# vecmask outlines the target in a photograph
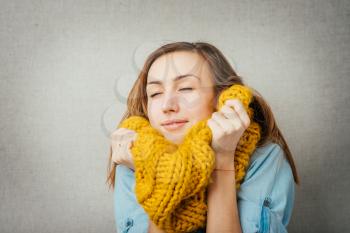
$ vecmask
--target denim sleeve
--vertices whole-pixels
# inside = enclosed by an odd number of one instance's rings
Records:
[[[287,232],[287,226],[291,217],[294,203],[295,187],[292,171],[290,166],[284,155],[283,151],[279,145],[274,143],[270,143],[263,147],[258,149],[253,153],[247,173],[242,183],[239,191],[237,192],[238,206],[242,231],[245,233],[259,232],[260,233],[274,233]]]
[[[135,179],[134,172],[126,166],[122,165],[118,165],[116,168],[115,186],[114,195],[114,206],[115,220],[117,228],[117,233],[147,233],[149,225],[149,218],[147,214],[142,207],[137,201],[135,193]],[[206,229],[199,229],[192,233],[204,233]]]
[[[149,219],[147,214],[142,207],[137,201],[136,196],[134,191],[135,187],[135,182],[134,171],[123,165],[117,165],[116,170],[115,184],[114,195],[114,208],[115,220],[117,229],[117,233],[147,233],[148,229],[148,221]]]

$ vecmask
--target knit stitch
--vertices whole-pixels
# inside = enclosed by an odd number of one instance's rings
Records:
[[[211,174],[215,166],[215,154],[211,147],[212,133],[206,122],[209,118],[199,121],[188,129],[181,144],[177,145],[169,141],[156,129],[152,127],[146,118],[139,116],[131,116],[122,122],[119,127],[126,128],[137,132],[137,136],[131,149],[135,170],[135,193],[138,201],[153,222],[160,228],[169,233],[178,232],[191,232],[206,226],[207,204],[207,193],[206,188],[211,181]],[[249,87],[236,84],[221,92],[216,106],[219,111],[228,99],[239,99],[242,103],[250,118],[251,123],[241,137],[237,145],[234,157],[236,189],[239,189],[249,163],[250,157],[253,153],[260,138],[261,128],[259,124],[253,121],[254,110],[249,106],[252,99],[252,92]]]

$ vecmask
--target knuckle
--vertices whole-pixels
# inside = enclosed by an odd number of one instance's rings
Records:
[[[241,126],[239,123],[236,123],[233,125],[234,131],[239,131]]]
[[[241,103],[239,99],[237,98],[233,98],[235,99],[230,99],[226,101],[226,105],[230,106],[234,106],[235,107],[241,105]]]
[[[115,132],[111,134],[111,138],[114,139],[118,139],[122,134],[119,132]]]
[[[229,106],[225,105],[219,110],[223,113],[225,113],[226,111],[226,113],[231,111],[232,110]]]
[[[231,106],[233,103],[234,105],[235,99],[229,99],[225,101],[225,105],[227,106]]]
[[[242,106],[238,105],[239,106],[235,106],[235,111],[236,109],[237,113],[242,114],[244,110]]]

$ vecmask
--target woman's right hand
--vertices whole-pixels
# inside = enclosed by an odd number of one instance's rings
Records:
[[[112,157],[112,161],[118,164],[122,164],[132,169],[133,170],[135,170],[132,155],[130,149],[133,145],[133,141],[136,140],[137,134],[135,131],[124,128],[119,128],[114,131],[111,134]]]

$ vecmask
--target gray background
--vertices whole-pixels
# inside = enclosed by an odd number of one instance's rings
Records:
[[[163,43],[175,41],[194,41],[201,40],[214,44],[227,56],[244,80],[260,92],[270,104],[277,121],[289,144],[299,170],[302,184],[297,190],[295,207],[289,227],[289,232],[349,232],[349,196],[350,179],[348,169],[350,162],[349,156],[349,72],[350,2],[325,0],[309,1],[300,0],[294,1],[145,1],[17,1],[1,1],[0,13],[0,89],[0,128],[0,180],[1,184],[0,201],[0,232],[115,232],[113,209],[113,196],[105,183],[109,143],[107,135],[115,126],[125,108],[125,99],[147,54]]]

